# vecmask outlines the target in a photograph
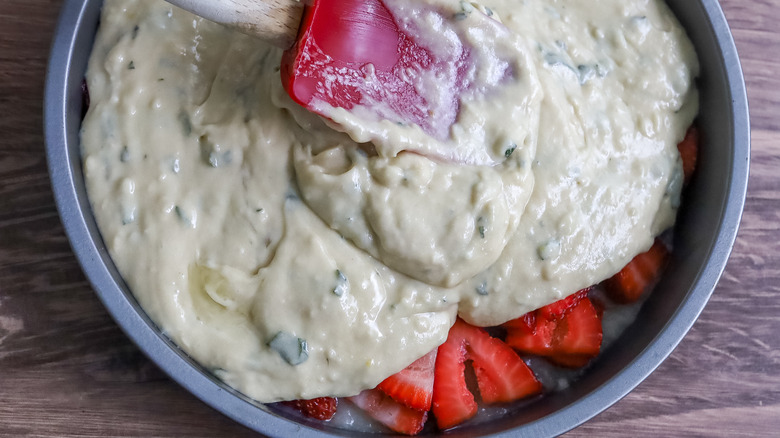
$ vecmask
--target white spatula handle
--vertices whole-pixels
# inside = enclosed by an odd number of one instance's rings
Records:
[[[170,3],[204,18],[239,30],[244,33],[252,35],[285,49],[290,47],[295,40],[300,23],[303,9],[303,3],[296,0],[166,0]]]

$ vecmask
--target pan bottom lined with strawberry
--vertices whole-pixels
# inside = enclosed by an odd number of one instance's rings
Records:
[[[579,291],[563,299],[516,318],[488,331],[458,319],[444,344],[414,362],[402,371],[387,378],[378,386],[346,399],[372,419],[400,434],[415,435],[421,432],[432,413],[437,429],[446,430],[458,426],[477,415],[479,403],[486,405],[507,403],[540,395],[546,390],[523,358],[531,356],[539,357],[558,367],[575,369],[587,366],[601,352],[603,336],[602,322],[607,306],[612,309],[640,304],[662,275],[670,256],[668,246],[658,237],[649,250],[638,255],[617,273],[600,284]],[[330,421],[337,412],[338,398],[322,397],[314,400],[299,400],[283,403],[314,419]],[[686,185],[693,176],[699,151],[698,128],[693,124],[678,147],[682,158]],[[472,372],[467,374],[467,361]],[[490,333],[500,333],[495,337]]]
[[[669,258],[669,250],[659,238],[650,250],[637,256],[619,272],[599,285],[579,291],[563,299],[488,330],[473,326],[458,318],[450,330],[447,341],[400,372],[389,377],[376,387],[344,399],[362,411],[371,419],[398,433],[412,435],[420,433],[430,419],[440,431],[456,427],[477,415],[479,405],[495,405],[540,396],[546,390],[523,359],[532,356],[543,358],[558,367],[573,369],[584,367],[599,354],[602,347],[602,323],[605,307],[613,308],[638,303],[658,280]],[[328,421],[336,414],[340,399],[332,397],[322,397],[314,400],[299,400],[281,403],[294,408],[307,417]]]
[[[467,56],[496,56],[481,69],[461,72],[487,96],[459,102],[456,123],[433,144],[415,123],[366,124],[359,111],[345,110],[323,120],[287,97],[279,78],[282,51],[156,0],[106,0],[86,77],[90,97],[81,132],[84,175],[92,209],[114,264],[143,309],[169,339],[226,385],[260,403],[286,402],[313,418],[326,419],[337,429],[359,411],[396,431],[410,434],[482,421],[482,411],[515,409],[567,384],[614,338],[614,319],[627,323],[639,300],[669,254],[655,239],[673,226],[684,186],[691,178],[699,142],[694,128],[685,135],[698,110],[697,61],[693,47],[663,0],[599,0],[599,8],[577,0],[494,0],[489,6],[458,0],[382,0],[400,17],[406,10],[413,19],[395,24],[447,52],[451,44],[439,34],[466,38]],[[425,80],[432,93],[447,87],[448,81]],[[338,132],[333,122],[365,132]],[[454,154],[437,153],[454,145]],[[408,149],[400,138],[419,146]]]

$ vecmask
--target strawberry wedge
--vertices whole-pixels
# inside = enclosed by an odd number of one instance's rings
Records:
[[[419,410],[412,409],[396,401],[378,389],[366,390],[355,396],[349,397],[346,399],[364,411],[371,417],[396,432],[408,435],[415,435],[421,431],[427,419],[428,412]]]
[[[389,377],[379,384],[377,388],[398,402],[416,410],[427,411],[431,409],[434,379],[434,369],[437,353],[437,349],[434,350],[417,360],[400,372]]]
[[[687,184],[690,180],[696,168],[699,145],[700,138],[698,130],[695,125],[691,125],[688,129],[684,138],[678,145],[677,147],[681,157],[683,167],[684,179],[684,183]]]
[[[602,285],[610,298],[614,301],[621,304],[627,304],[635,302],[657,281],[668,259],[669,252],[664,244],[657,238],[652,247],[646,252],[639,254],[633,259],[620,271],[612,277],[604,281]]]
[[[588,297],[591,287],[581,290],[558,301],[538,309],[537,314],[541,317],[548,319],[559,319],[563,317],[573,309],[579,302]]]
[[[467,387],[465,375],[465,366],[467,359],[472,361],[480,394],[485,403],[509,402],[539,393],[542,389],[541,384],[524,362],[510,347],[500,340],[492,337],[485,330],[470,325],[459,319],[450,330],[447,341],[439,347],[436,360],[432,410],[440,429],[447,429],[453,427],[474,416],[477,412],[477,405],[473,395]]]
[[[520,352],[542,356],[559,365],[574,368],[584,366],[599,353],[602,337],[601,314],[588,297],[588,288],[577,293],[504,324],[503,327],[507,330],[506,343]]]
[[[282,402],[282,404],[293,407],[306,416],[316,419],[326,421],[331,419],[337,411],[338,399],[333,397],[320,397],[315,399],[305,400],[297,400]]]

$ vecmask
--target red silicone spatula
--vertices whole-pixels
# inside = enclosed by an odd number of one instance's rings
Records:
[[[350,110],[358,106],[381,119],[399,123],[417,123],[427,134],[444,139],[457,115],[459,94],[469,86],[466,80],[468,50],[462,47],[460,51],[436,54],[420,43],[419,38],[399,26],[403,17],[395,17],[382,0],[314,0],[305,4],[292,0],[167,0],[172,3],[203,17],[259,37],[285,49],[281,69],[283,85],[293,100],[314,112],[323,115],[332,107]]]

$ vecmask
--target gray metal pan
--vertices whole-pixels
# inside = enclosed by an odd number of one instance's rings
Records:
[[[675,234],[673,259],[659,286],[642,308],[635,321],[583,376],[566,390],[548,394],[531,403],[508,408],[508,413],[487,423],[462,427],[446,436],[554,436],[574,428],[615,403],[645,379],[674,349],[690,328],[710,297],[725,266],[736,236],[746,195],[750,150],[750,135],[746,91],[736,49],[724,16],[716,0],[668,0],[669,4],[687,30],[697,49],[702,68],[699,84],[701,92],[701,109],[699,123],[704,141],[695,177],[687,190]],[[348,433],[322,423],[291,415],[252,401],[219,381],[166,338],[139,306],[114,265],[99,232],[88,201],[82,173],[79,134],[82,106],[81,85],[99,18],[100,0],[65,0],[52,48],[45,93],[45,134],[50,175],[60,215],[75,254],[96,292],[116,321],[149,358],[197,397],[242,424],[269,436],[343,436]]]

